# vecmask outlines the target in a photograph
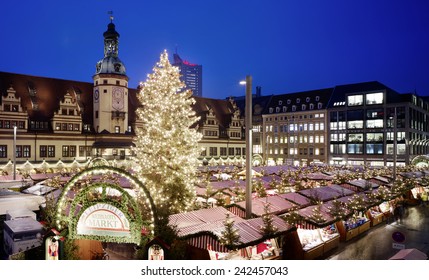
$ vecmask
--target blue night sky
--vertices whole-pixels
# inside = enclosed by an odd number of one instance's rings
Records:
[[[245,89],[238,83],[248,75],[253,76],[253,87],[261,86],[263,95],[286,93],[331,87],[337,85],[377,80],[400,93],[416,92],[420,95],[429,95],[429,0],[362,0],[358,1],[336,0],[317,1],[313,0],[292,1],[288,0],[164,0],[128,1],[104,0],[69,1],[50,0],[23,0],[19,1],[3,1],[0,13],[0,71],[88,82],[92,82],[96,62],[103,57],[103,34],[109,22],[108,11],[113,10],[115,26],[120,35],[119,56],[126,66],[130,87],[136,87],[151,71],[164,48],[169,52],[171,60],[176,47],[180,56],[189,62],[203,65],[203,96],[213,98],[244,95]]]

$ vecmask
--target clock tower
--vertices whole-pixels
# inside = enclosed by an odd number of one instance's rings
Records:
[[[125,67],[118,55],[119,34],[115,29],[112,16],[110,16],[110,22],[108,25],[107,31],[103,33],[104,39],[104,57],[96,65],[96,71],[93,77],[94,84],[93,99],[93,120],[94,128],[97,133],[109,133],[124,134],[128,128],[128,78],[126,74]]]

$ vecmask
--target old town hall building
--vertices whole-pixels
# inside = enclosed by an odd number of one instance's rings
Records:
[[[112,20],[104,34],[104,57],[96,63],[96,70],[91,83],[19,74],[0,72],[0,165],[4,165],[13,160],[14,142],[16,146],[16,160],[20,165],[27,162],[34,165],[44,162],[53,164],[60,163],[83,163],[93,158],[100,157],[110,160],[124,160],[130,157],[136,127],[143,125],[137,118],[135,112],[140,105],[137,96],[140,90],[129,87],[125,66],[119,57],[119,35]],[[200,117],[199,130],[204,136],[200,144],[202,152],[200,159],[201,163],[219,158],[240,161],[244,152],[243,119],[240,111],[233,101],[194,97],[197,101],[193,108]]]

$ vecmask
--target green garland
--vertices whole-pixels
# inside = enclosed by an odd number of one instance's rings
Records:
[[[83,171],[73,176],[65,186],[59,198],[56,209],[56,225],[59,230],[68,232],[68,237],[72,239],[92,239],[107,242],[135,243],[140,245],[141,235],[141,230],[143,226],[147,227],[152,234],[154,231],[154,227],[157,223],[157,216],[153,200],[149,192],[142,182],[126,171],[119,168],[107,166],[94,166]],[[131,238],[106,236],[86,235],[78,235],[76,231],[77,224],[82,214],[87,208],[99,203],[103,203],[111,205],[122,211],[130,223]],[[143,221],[142,214],[140,209],[136,200],[121,187],[113,183],[99,182],[88,182],[80,184],[82,179],[90,175],[99,174],[116,174],[127,178],[138,191],[142,191],[146,199],[148,208],[149,220]],[[106,189],[113,189],[118,191],[120,195],[116,196],[107,196]],[[77,191],[76,196],[72,199],[68,198],[68,193],[72,190]]]
[[[70,238],[75,239],[90,239],[108,242],[140,243],[141,233],[141,229],[143,225],[142,216],[137,204],[128,193],[116,185],[105,183],[96,183],[86,188],[75,197],[71,205],[70,212],[75,214],[73,215],[69,215]],[[76,230],[78,222],[83,212],[88,208],[99,203],[105,203],[114,206],[122,212],[130,223],[131,238],[123,237],[100,236],[92,235],[78,235]],[[114,189],[120,192],[121,202],[106,196],[106,190],[109,188]],[[99,188],[103,189],[99,198],[91,198],[91,194]],[[84,206],[79,209],[82,204]]]

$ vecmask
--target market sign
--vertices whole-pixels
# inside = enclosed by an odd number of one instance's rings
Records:
[[[112,205],[103,203],[99,203],[89,207],[83,212],[78,221],[77,228],[77,234],[84,235],[110,236],[125,237],[131,237],[130,225],[128,220],[122,211]]]

